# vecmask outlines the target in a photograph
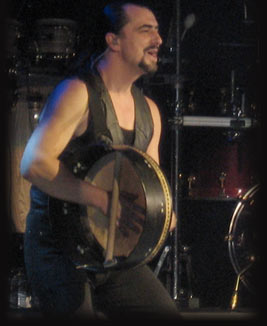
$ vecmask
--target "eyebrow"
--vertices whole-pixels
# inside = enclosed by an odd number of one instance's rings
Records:
[[[159,30],[159,26],[158,25],[154,26],[149,24],[145,24],[141,25],[139,28],[138,26],[138,30],[144,29],[145,28],[149,28],[151,29],[156,28],[154,29]]]

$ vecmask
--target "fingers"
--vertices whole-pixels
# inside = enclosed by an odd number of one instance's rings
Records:
[[[122,204],[124,206],[133,211],[142,215],[143,216],[145,216],[146,211],[144,208],[137,204],[135,202],[138,197],[138,195],[122,191],[120,194],[120,201]]]
[[[125,237],[129,237],[130,231],[131,231],[137,234],[142,232],[142,228],[144,223],[145,213],[145,209],[133,202],[138,198],[138,195],[125,192],[120,192],[120,201],[117,214],[118,218],[117,223],[118,228]]]

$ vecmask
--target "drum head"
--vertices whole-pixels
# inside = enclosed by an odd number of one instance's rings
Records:
[[[153,259],[162,247],[169,233],[171,218],[172,200],[170,188],[167,180],[155,161],[146,154],[130,146],[116,146],[116,149],[96,145],[89,149],[87,145],[85,152],[73,157],[67,156],[62,159],[74,173],[78,177],[86,180],[96,186],[110,192],[114,191],[113,189],[114,175],[117,153],[121,154],[118,179],[119,197],[119,203],[123,202],[122,198],[128,198],[124,207],[120,222],[116,223],[113,256],[115,263],[111,268],[115,269],[128,268],[146,263]],[[105,265],[109,248],[107,244],[110,238],[110,216],[104,216],[97,208],[90,206],[81,206],[71,203],[60,201],[54,198],[49,199],[49,214],[54,230],[64,243],[64,250],[78,268],[101,271],[110,268]]]
[[[114,248],[114,255],[117,257],[128,257],[135,247],[143,231],[143,227],[145,219],[146,205],[145,191],[144,190],[143,185],[131,162],[125,157],[123,157],[121,162],[120,179],[120,185],[119,183],[120,192],[124,192],[136,199],[133,201],[132,212],[129,208],[128,222],[135,228],[128,228],[126,233],[121,232],[117,227]],[[86,178],[95,185],[99,186],[108,191],[112,191],[113,179],[112,180],[115,158],[115,153],[110,154],[105,156],[93,166]],[[87,216],[83,219],[84,223],[89,223],[89,227],[100,245],[106,251],[108,235],[109,218],[99,213],[99,211],[88,205],[87,210]],[[90,219],[86,217],[90,215]]]

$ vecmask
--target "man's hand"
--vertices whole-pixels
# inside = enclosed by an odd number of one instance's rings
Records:
[[[122,234],[126,237],[130,236],[129,235],[129,229],[137,234],[141,233],[143,226],[145,218],[145,209],[139,205],[136,204],[135,201],[139,196],[123,191],[120,193],[119,202],[117,216],[117,225]]]
[[[177,224],[177,219],[176,215],[174,211],[172,211],[172,216],[171,218],[170,229],[168,230],[172,231],[174,230]]]

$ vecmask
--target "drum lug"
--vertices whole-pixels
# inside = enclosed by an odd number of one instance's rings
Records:
[[[193,175],[189,175],[188,180],[187,178],[188,184],[188,196],[191,197],[193,196],[192,184],[194,184],[196,180],[196,177]]]
[[[219,179],[220,181],[220,193],[219,195],[223,197],[225,197],[226,196],[225,191],[225,183],[226,175],[228,175],[224,172],[221,172]]]
[[[233,235],[232,234],[228,234],[224,237],[224,241],[233,241]]]
[[[64,215],[68,215],[69,211],[68,210],[68,203],[67,202],[63,202],[63,209],[62,207],[63,213]]]

